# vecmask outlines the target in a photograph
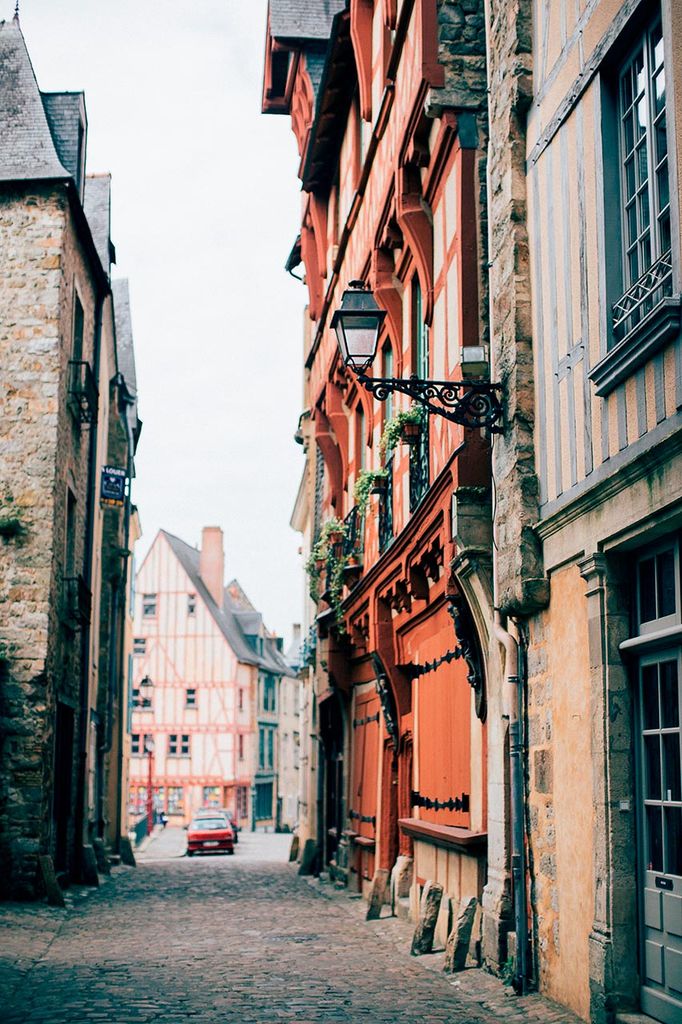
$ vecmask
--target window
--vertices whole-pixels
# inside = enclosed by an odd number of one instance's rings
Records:
[[[76,519],[77,499],[69,487],[67,489],[66,526],[65,549],[65,577],[70,578],[75,575],[75,567]]]
[[[135,637],[133,640],[133,655],[144,655],[146,652],[146,637]]]
[[[276,680],[273,676],[267,675],[263,677],[262,692],[262,710],[269,712],[276,712]]]
[[[621,217],[623,245],[623,296],[614,306],[614,335],[617,340],[629,332],[664,296],[670,294],[672,281],[669,175],[666,124],[666,91],[662,24],[658,21],[644,33],[620,72],[618,82],[618,117]]]
[[[238,707],[239,711],[243,711],[244,707],[243,697],[244,693],[243,689],[240,688],[238,692]]]
[[[190,752],[190,739],[188,734],[169,734],[168,754],[172,756],[189,756]]]
[[[209,806],[220,807],[222,802],[222,794],[221,787],[217,786],[203,786],[203,806]]]
[[[259,729],[259,770],[271,770],[274,766],[274,727],[262,726]]]
[[[300,761],[300,734],[297,732],[293,732],[293,766],[295,769],[299,769]]]
[[[385,378],[392,378],[394,375],[394,369],[393,350],[389,341],[382,347],[382,360],[381,375]],[[384,421],[390,420],[393,416],[393,394],[391,392],[383,404]]]
[[[74,362],[79,362],[83,360],[84,315],[83,306],[77,293],[74,293],[73,327],[72,346],[72,355],[71,357]]]
[[[244,819],[248,817],[248,788],[241,786],[237,788],[237,817],[240,819]]]
[[[194,617],[196,614],[196,594],[189,594],[187,601],[187,613],[189,617]]]
[[[168,814],[183,814],[184,810],[184,802],[183,787],[168,787],[168,793],[167,810]]]
[[[132,707],[139,709],[149,709],[152,707],[152,703],[149,688],[145,688],[144,695],[142,691],[139,687],[134,687],[132,690]]]
[[[679,613],[680,603],[679,587],[678,548],[676,544],[668,543],[645,554],[637,563],[637,617],[640,634],[648,633],[677,624],[680,619]]]
[[[366,449],[365,426],[365,420],[364,411],[362,405],[358,404],[356,408],[355,460],[357,470],[364,469],[366,465]]]
[[[197,708],[197,700],[196,689],[191,688],[185,690],[185,704],[186,708]]]
[[[131,734],[131,755],[140,756],[145,756],[147,753],[147,749],[148,743],[152,742],[153,738],[152,734]]]
[[[244,761],[244,735],[240,733],[238,736],[238,757],[239,761]]]
[[[421,379],[427,379],[429,375],[429,347],[428,328],[423,319],[423,306],[421,288],[417,274],[412,277],[411,296],[411,343],[412,371]]]
[[[157,614],[157,594],[143,594],[143,604],[142,613],[144,618],[154,618]]]

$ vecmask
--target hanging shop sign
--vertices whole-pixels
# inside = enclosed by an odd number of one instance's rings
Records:
[[[102,506],[109,507],[123,507],[125,503],[126,471],[117,467],[107,466],[103,466],[101,472],[100,502]]]

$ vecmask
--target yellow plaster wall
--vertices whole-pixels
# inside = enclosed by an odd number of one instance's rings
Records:
[[[534,903],[540,948],[540,989],[588,1020],[589,1016],[589,982],[588,939],[593,919],[593,826],[590,691],[585,585],[576,565],[570,565],[552,574],[551,605],[533,628],[537,650],[529,665],[529,746],[531,789],[531,842],[534,870]]]

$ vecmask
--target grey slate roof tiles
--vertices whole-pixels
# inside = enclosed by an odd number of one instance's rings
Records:
[[[0,181],[60,178],[69,178],[70,174],[59,159],[29,55],[18,22],[14,20],[0,22]]]
[[[62,164],[77,183],[81,175],[81,159],[84,142],[81,133],[81,123],[85,127],[85,111],[84,94],[80,92],[60,92],[56,93],[41,93],[44,108],[57,154]]]
[[[206,587],[199,572],[200,552],[166,530],[161,530],[199,595],[207,606],[215,621],[239,661],[262,667],[275,673],[289,675],[293,673],[279,654],[275,639],[265,638],[263,656],[257,654],[246,639],[230,600],[225,600],[222,610],[215,602]]]
[[[110,221],[111,177],[108,173],[100,175],[90,175],[86,177],[83,206],[90,228],[98,255],[105,273],[109,276],[110,270]]]
[[[270,0],[269,8],[270,20],[270,31],[273,38],[288,39],[325,40],[329,37],[334,16],[346,7],[346,0]]]

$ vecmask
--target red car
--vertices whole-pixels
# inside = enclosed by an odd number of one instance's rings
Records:
[[[225,815],[217,813],[213,816],[207,817],[195,818],[187,828],[187,856],[192,856],[196,853],[207,853],[224,852],[230,854],[234,854],[234,834],[229,821]]]

